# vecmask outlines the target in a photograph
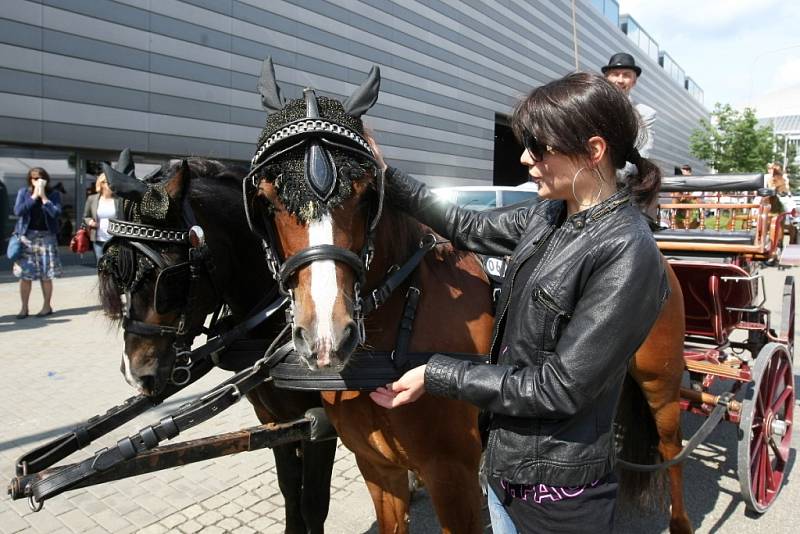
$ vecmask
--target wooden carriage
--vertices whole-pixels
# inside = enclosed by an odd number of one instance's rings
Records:
[[[670,262],[680,282],[684,298],[686,325],[685,359],[690,387],[681,390],[683,410],[708,416],[721,401],[727,405],[724,418],[739,425],[738,470],[742,495],[748,508],[763,513],[775,499],[787,474],[795,397],[793,363],[795,289],[793,276],[785,279],[780,325],[773,324],[770,311],[764,307],[765,295],[761,264],[776,260],[783,236],[783,214],[776,210],[774,192],[763,188],[762,174],[667,177],[662,184],[659,207],[661,230],[655,234],[659,247]]]

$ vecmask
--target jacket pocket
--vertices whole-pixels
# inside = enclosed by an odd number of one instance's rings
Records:
[[[542,304],[553,316],[552,320],[549,320],[549,333],[552,340],[557,341],[560,331],[561,326],[569,322],[571,318],[571,313],[563,308],[550,293],[541,286],[537,285],[534,291],[534,298]]]

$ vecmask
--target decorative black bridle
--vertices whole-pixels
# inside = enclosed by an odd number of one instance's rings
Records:
[[[124,279],[116,281],[124,295],[122,325],[124,332],[144,337],[171,337],[175,358],[170,374],[170,381],[179,386],[186,384],[191,380],[190,357],[192,340],[204,329],[192,330],[188,315],[197,301],[199,284],[202,269],[209,271],[210,255],[202,228],[194,223],[187,229],[161,228],[141,223],[112,219],[109,223],[108,233],[113,237],[106,246],[120,241],[142,254],[156,271],[156,279],[154,295],[154,307],[159,314],[173,311],[177,306],[179,315],[177,326],[150,324],[131,317],[132,294],[134,287],[135,270]],[[162,251],[156,249],[165,246],[186,246],[189,261],[170,265],[163,259]],[[185,300],[181,298],[182,293],[186,295]]]
[[[360,345],[365,341],[364,308],[361,292],[374,255],[374,237],[382,213],[384,198],[384,176],[366,139],[359,133],[345,126],[320,118],[315,91],[308,88],[303,91],[306,105],[306,117],[286,124],[267,138],[258,149],[251,162],[251,170],[243,180],[243,199],[248,223],[252,231],[261,237],[266,259],[271,273],[278,284],[281,294],[290,297],[286,320],[294,326],[294,298],[287,284],[300,269],[316,261],[332,261],[344,264],[351,268],[355,275],[353,294],[353,318],[357,325]],[[258,188],[257,173],[267,165],[280,157],[299,148],[305,148],[305,180],[310,189],[321,202],[327,201],[335,189],[338,178],[338,170],[329,150],[337,149],[367,160],[378,170],[375,177],[378,199],[368,216],[365,242],[359,254],[345,248],[333,245],[317,245],[304,248],[287,259],[282,259],[276,249],[277,238],[272,220],[268,216],[263,216],[263,230],[253,223],[248,201],[248,187]]]

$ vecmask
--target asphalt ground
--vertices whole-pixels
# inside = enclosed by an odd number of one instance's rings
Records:
[[[0,277],[0,423],[0,475],[11,480],[15,458],[96,414],[104,411],[134,394],[118,372],[122,345],[120,332],[103,317],[97,304],[95,279],[92,268],[67,266],[65,278],[55,281],[54,315],[44,318],[14,319],[19,307],[17,283],[7,276]],[[151,534],[166,532],[283,532],[283,508],[270,451],[245,453],[73,491],[45,503],[44,510],[34,515],[25,503],[0,496],[0,533],[29,532],[143,532]],[[746,512],[740,493],[737,471],[737,427],[724,422],[685,464],[685,490],[688,512],[697,532],[740,532],[773,534],[795,532],[794,521],[800,486],[792,472],[787,475],[781,495],[765,515],[759,516]],[[331,509],[325,529],[331,533],[377,532],[371,501],[351,454],[340,445],[334,469]],[[81,459],[150,423],[231,375],[217,369],[158,408],[143,415],[71,457],[70,461]],[[210,421],[181,435],[181,439],[191,439],[256,425],[257,420],[248,402],[242,402]],[[619,511],[615,533],[654,533],[667,532],[666,512]],[[424,489],[412,502],[411,531],[415,534],[440,531]],[[785,275],[800,276],[800,269],[783,270],[763,269],[767,291],[766,307],[773,311],[775,325],[779,318],[781,292]],[[682,422],[685,437],[691,435],[704,419],[685,413]],[[30,310],[37,311],[42,299],[34,286]],[[789,470],[795,464],[797,454],[791,451]],[[794,444],[800,443],[797,430],[793,428]]]

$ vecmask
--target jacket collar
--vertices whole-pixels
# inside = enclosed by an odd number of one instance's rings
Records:
[[[587,223],[591,223],[599,220],[623,206],[628,205],[631,201],[631,196],[630,189],[626,187],[620,189],[615,193],[601,202],[587,209],[583,210],[568,217],[564,222],[562,226],[568,227],[579,230],[585,227]],[[563,201],[553,201],[546,203],[543,215],[549,225],[553,226],[557,225],[562,213],[566,208],[566,203]]]

